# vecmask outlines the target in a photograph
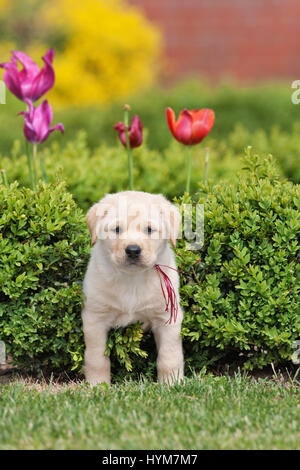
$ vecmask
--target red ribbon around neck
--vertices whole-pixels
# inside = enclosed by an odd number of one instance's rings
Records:
[[[170,306],[170,317],[167,323],[171,324],[173,319],[175,324],[176,323],[178,311],[178,303],[174,287],[171,280],[168,276],[160,267],[165,267],[173,270],[178,272],[176,269],[169,266],[163,265],[155,264],[155,268],[159,276],[161,288],[164,298],[166,306],[165,311],[169,311]],[[164,287],[163,285],[164,282]]]

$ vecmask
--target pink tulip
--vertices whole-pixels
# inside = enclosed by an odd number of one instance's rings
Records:
[[[43,101],[38,107],[34,107],[30,100],[25,100],[29,107],[29,111],[24,111],[20,113],[24,115],[24,134],[27,140],[33,144],[37,144],[41,143],[47,139],[50,133],[55,130],[59,130],[64,133],[64,126],[60,123],[50,128],[50,126],[53,116],[52,110],[50,105],[47,100],[43,100]]]
[[[3,80],[10,91],[18,98],[23,101],[29,100],[34,101],[38,100],[43,95],[52,88],[55,80],[54,70],[52,66],[54,55],[54,50],[49,49],[43,58],[45,65],[41,70],[35,62],[26,54],[20,51],[13,51],[12,54],[11,62],[5,62],[0,64],[0,67],[5,69]],[[19,61],[23,67],[20,71],[18,68],[17,60]]]
[[[128,127],[129,143],[131,149],[137,147],[138,147],[142,144],[143,140],[143,128],[142,123],[139,118],[137,114],[133,118],[131,126]],[[124,147],[126,147],[126,135],[125,126],[123,122],[119,122],[115,125],[114,130],[118,131],[120,140]]]

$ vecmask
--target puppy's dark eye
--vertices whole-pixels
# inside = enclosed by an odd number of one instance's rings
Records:
[[[113,231],[118,234],[122,231],[121,230],[120,226],[116,226],[113,230]]]
[[[148,226],[146,230],[147,233],[149,234],[153,233],[154,230],[153,230],[151,226]]]

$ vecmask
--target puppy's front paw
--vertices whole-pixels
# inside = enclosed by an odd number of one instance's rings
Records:
[[[85,377],[86,381],[91,385],[89,386],[94,386],[103,383],[110,385],[111,381],[110,375],[107,371],[103,371],[92,369],[85,367],[84,370]]]
[[[105,377],[91,376],[91,377],[86,375],[86,380],[89,384],[92,387],[100,384],[105,383],[109,385],[111,384],[110,378]]]
[[[183,372],[183,368],[178,368],[180,369],[167,370],[161,371],[163,370],[158,370],[158,379],[159,383],[164,383],[171,386],[183,380],[184,376]]]

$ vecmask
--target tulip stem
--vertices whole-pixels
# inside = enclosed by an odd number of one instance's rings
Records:
[[[33,144],[33,171],[35,184],[35,188],[36,190],[37,176],[37,169],[36,165],[37,149],[37,144]]]
[[[128,165],[129,185],[129,189],[133,191],[133,164],[132,151],[130,148],[130,144],[128,128],[129,124],[129,114],[128,109],[125,109],[124,114],[124,122],[126,137],[126,144],[128,159]]]
[[[31,187],[34,192],[36,189],[35,178],[33,172],[31,155],[30,154],[28,146],[28,142],[26,139],[26,149],[27,163],[29,172]]]
[[[209,147],[206,147],[205,152],[206,150],[205,157],[205,184],[208,184],[208,171],[209,155]]]
[[[133,190],[133,164],[132,153],[131,148],[130,150],[128,143],[127,145],[128,158],[128,162],[129,180],[129,186],[130,190]]]
[[[42,175],[42,176],[44,183],[48,184],[48,180],[45,168],[43,157],[40,154],[40,164]]]
[[[186,191],[189,195],[190,191],[190,185],[191,167],[191,145],[188,146],[187,161],[187,172],[186,187]]]

